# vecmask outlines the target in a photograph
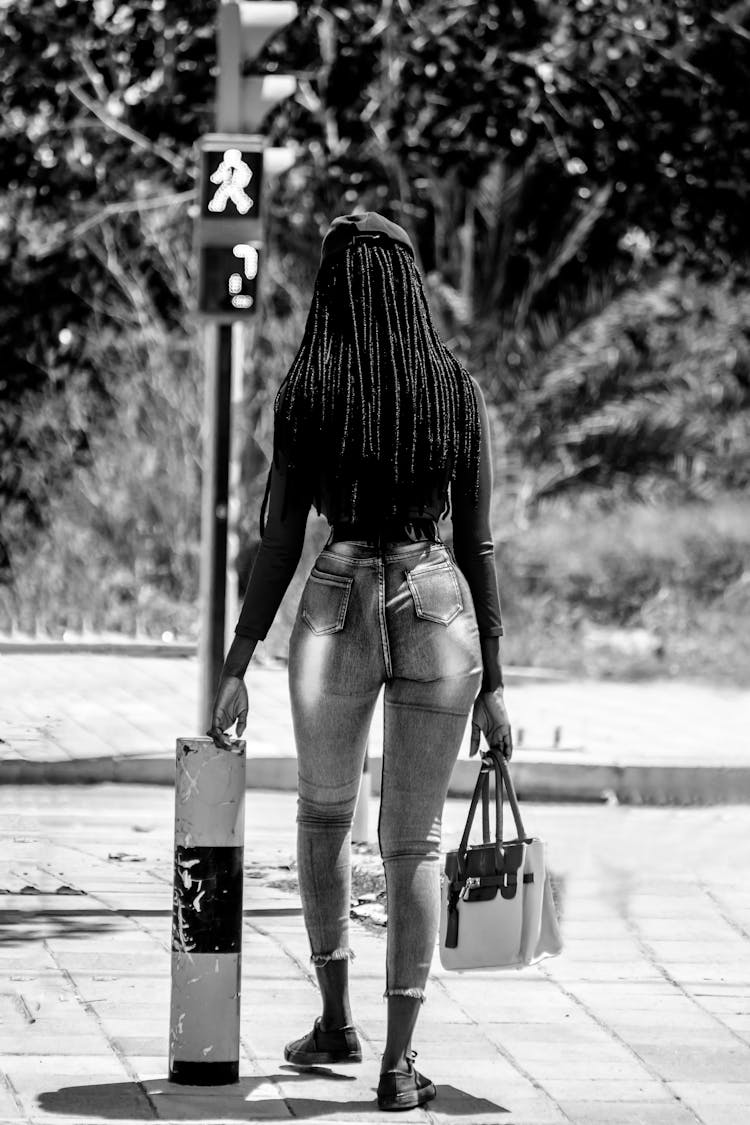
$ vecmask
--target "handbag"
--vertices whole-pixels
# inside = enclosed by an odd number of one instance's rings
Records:
[[[466,823],[458,849],[447,852],[442,887],[439,939],[440,959],[444,969],[460,971],[521,968],[562,952],[562,942],[541,838],[527,837],[507,762],[500,751],[491,749],[481,755],[481,764]],[[515,823],[516,837],[506,841],[503,837],[503,790],[507,795]],[[483,843],[469,846],[469,837],[480,797],[482,802]],[[495,778],[495,839],[490,838],[490,776]]]

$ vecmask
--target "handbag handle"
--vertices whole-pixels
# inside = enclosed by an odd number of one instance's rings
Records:
[[[500,773],[510,805],[519,839],[526,839],[526,834],[523,823],[519,804],[506,758],[500,751],[489,750],[495,761],[496,768],[499,767]]]
[[[490,764],[482,754],[479,774],[477,778],[461,840],[459,846],[457,855],[460,875],[464,859],[468,850],[468,841],[476,810],[480,797],[484,792],[485,786],[489,778]]]
[[[481,795],[483,806],[483,838],[485,843],[489,843],[489,799],[490,771],[495,773],[495,845],[499,853],[503,840],[503,785],[507,794],[514,820],[518,838],[523,839],[526,835],[515,790],[507,763],[501,751],[491,748],[481,754],[481,765],[457,855],[458,871],[459,879],[463,879],[469,847],[469,838],[478,803]],[[498,854],[498,865],[501,858]]]

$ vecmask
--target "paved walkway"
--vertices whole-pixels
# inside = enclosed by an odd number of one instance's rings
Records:
[[[373,1102],[384,1029],[383,983],[384,935],[353,923],[353,1004],[365,1051],[362,1065],[299,1071],[283,1062],[283,1044],[308,1029],[319,1007],[297,898],[270,890],[265,872],[288,867],[293,854],[294,798],[286,793],[248,792],[240,1083],[230,1087],[185,1088],[167,1082],[173,794],[165,788],[120,786],[0,788],[0,1125],[167,1121],[204,1123],[286,1121],[383,1122]],[[419,1063],[439,1087],[439,1097],[425,1110],[403,1113],[400,1121],[484,1125],[744,1125],[750,1124],[750,809],[646,809],[526,804],[528,826],[548,840],[551,866],[562,892],[563,956],[517,974],[447,974],[436,965],[418,1030]],[[448,802],[444,839],[454,841],[465,813],[465,802]]]
[[[515,758],[517,787],[528,796],[672,803],[750,800],[750,691],[663,680],[638,683],[541,680],[509,671],[506,696],[518,747]],[[175,738],[199,733],[197,660],[123,655],[0,653],[0,782],[121,780],[172,784]],[[251,708],[247,733],[248,781],[251,786],[290,789],[296,785],[296,765],[285,669],[251,665],[248,680]],[[473,785],[474,764],[468,762],[468,730],[451,791],[462,794]],[[382,695],[372,726],[370,752],[376,760],[382,753]]]

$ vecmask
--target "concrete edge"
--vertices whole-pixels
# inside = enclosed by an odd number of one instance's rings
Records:
[[[197,656],[197,647],[194,643],[134,641],[54,641],[17,641],[0,638],[0,655],[76,655],[80,654],[115,655],[132,657],[153,656],[168,658],[191,658]]]
[[[750,803],[750,766],[639,765],[625,766],[579,762],[513,761],[513,776],[519,798],[528,801],[608,802],[626,805],[701,805]],[[0,785],[33,785],[118,783],[123,784],[173,786],[175,778],[175,759],[162,756],[126,756],[46,761],[0,760]],[[247,762],[247,789],[297,791],[297,761],[293,756],[279,757],[248,757]],[[468,797],[473,791],[477,773],[477,762],[460,759],[454,768],[449,791],[449,797]],[[374,756],[369,760],[372,795],[379,795],[382,760]]]
[[[0,655],[59,655],[72,654],[113,655],[131,657],[155,656],[166,658],[193,658],[198,656],[198,645],[190,642],[174,642],[123,640],[76,640],[70,641],[48,640],[16,640],[0,637]],[[503,672],[506,683],[551,682],[565,682],[578,678],[565,671],[543,667],[504,665]],[[287,663],[282,657],[262,654],[255,657],[252,670],[286,671]]]

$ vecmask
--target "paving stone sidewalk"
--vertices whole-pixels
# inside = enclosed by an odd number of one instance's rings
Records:
[[[319,1008],[298,899],[269,889],[263,872],[290,865],[294,849],[294,799],[291,794],[249,791],[246,800],[246,859],[240,1083],[232,1087],[186,1088],[167,1082],[173,795],[166,788],[108,786],[0,788],[0,1125],[168,1121],[204,1123],[286,1121],[383,1122],[373,1102],[384,1030],[384,935],[353,922],[353,1005],[364,1048],[363,1065],[299,1070],[283,1062],[283,1044],[309,1027]],[[439,1097],[426,1109],[400,1114],[399,1121],[489,1125],[750,1125],[750,891],[745,877],[750,863],[750,809],[646,809],[525,804],[526,826],[547,839],[552,870],[562,893],[564,955],[515,974],[448,974],[435,965],[418,1031],[419,1064],[439,1086]],[[465,814],[465,801],[448,801],[444,840],[454,841]]]
[[[515,785],[527,796],[690,804],[717,801],[750,801],[750,690],[662,680],[632,683],[540,679],[508,670],[506,696],[518,746]],[[202,732],[197,717],[198,660],[98,654],[42,654],[1,652],[0,657],[0,784],[40,781],[113,781],[173,784],[174,739]],[[295,789],[296,763],[285,668],[252,664],[249,671],[250,716],[247,733],[248,785],[260,788]],[[453,793],[462,794],[473,786],[474,765],[468,761],[468,730],[454,777]],[[370,750],[376,763],[382,753],[382,694],[372,725]]]

